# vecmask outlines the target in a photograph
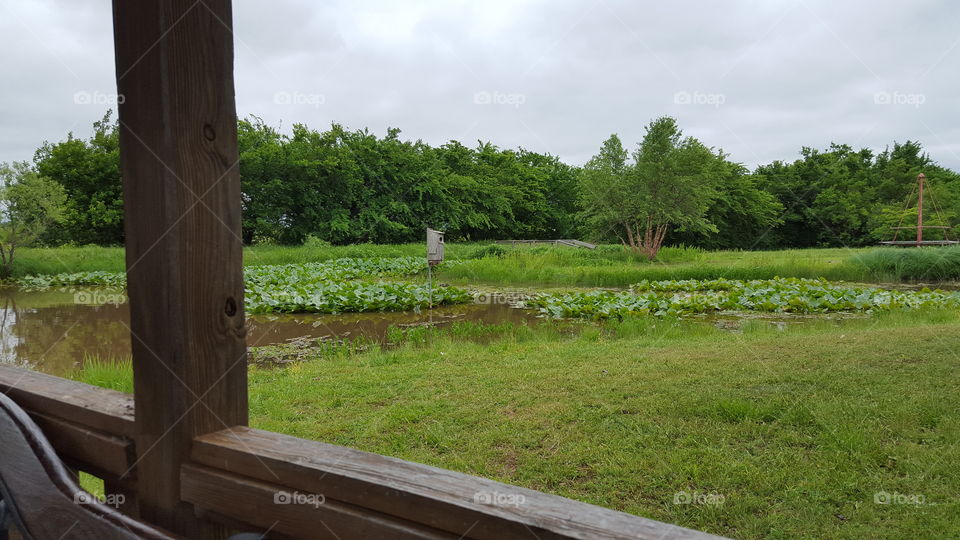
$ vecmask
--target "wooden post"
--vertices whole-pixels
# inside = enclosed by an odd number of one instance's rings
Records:
[[[121,164],[124,190],[126,253],[134,369],[136,466],[140,518],[191,538],[215,535],[196,519],[192,506],[180,501],[180,466],[188,457],[193,436],[247,423],[247,387],[240,229],[240,191],[233,75],[232,14],[230,0],[155,0],[148,2],[114,0],[113,7],[119,106]]]

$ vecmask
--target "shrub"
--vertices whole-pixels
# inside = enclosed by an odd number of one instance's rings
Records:
[[[496,244],[489,244],[491,245],[480,246],[469,251],[464,258],[469,259],[481,259],[491,257],[502,258],[507,255],[509,250],[503,246]]]

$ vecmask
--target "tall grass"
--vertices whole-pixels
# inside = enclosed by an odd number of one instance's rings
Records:
[[[466,261],[442,271],[441,278],[462,283],[473,282],[496,284],[615,287],[626,286],[641,280],[700,279],[770,279],[777,276],[872,282],[885,281],[917,281],[934,282],[960,279],[960,247],[849,249],[815,249],[768,251],[723,251],[709,252],[693,247],[665,247],[653,262],[618,245],[602,245],[593,250],[560,246],[496,245],[489,241],[446,244],[446,259]],[[256,265],[319,262],[340,258],[375,258],[425,255],[425,246],[419,243],[388,245],[363,244],[334,246],[314,242],[303,246],[252,246],[244,249],[244,265]],[[21,250],[14,268],[14,277],[35,274],[47,275],[67,272],[104,271],[123,272],[125,251],[120,247],[85,246]]]
[[[896,248],[878,248],[852,257],[848,264],[861,269],[871,281],[907,281],[930,282],[950,281],[960,279],[960,246],[942,247]]]
[[[763,253],[746,252],[744,259],[731,259],[720,262],[705,260],[704,255],[687,253],[671,262],[656,261],[644,262],[624,258],[590,257],[589,253],[572,254],[550,251],[546,252],[514,252],[502,257],[473,260],[443,269],[441,279],[462,283],[475,282],[505,285],[509,284],[551,286],[624,287],[645,279],[654,281],[684,279],[771,279],[776,277],[823,278],[834,280],[862,281],[865,275],[863,268],[846,262],[806,257],[800,251],[791,257],[771,257]]]
[[[85,355],[82,366],[72,374],[70,378],[87,384],[133,394],[132,362],[130,358],[105,360],[96,355]]]
[[[13,277],[19,277],[29,275],[49,275],[63,273],[98,271],[121,272],[125,271],[124,248],[118,247],[83,246],[81,247],[35,248],[24,248],[18,249],[13,268]]]

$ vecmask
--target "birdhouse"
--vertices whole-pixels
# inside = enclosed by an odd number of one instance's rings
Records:
[[[434,266],[442,262],[444,258],[444,232],[427,228],[427,261],[430,266]]]

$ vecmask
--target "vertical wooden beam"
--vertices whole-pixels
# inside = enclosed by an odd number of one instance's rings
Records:
[[[232,13],[230,0],[155,0],[149,1],[113,0],[118,93],[123,96],[119,107],[121,164],[124,188],[126,255],[133,351],[138,492],[141,518],[190,537],[209,536],[189,505],[180,501],[180,464],[188,458],[193,436],[247,423],[247,391],[240,228],[241,212],[233,73]]]

